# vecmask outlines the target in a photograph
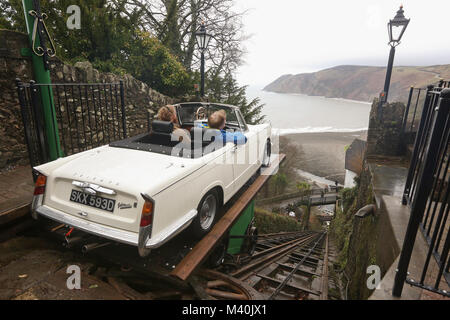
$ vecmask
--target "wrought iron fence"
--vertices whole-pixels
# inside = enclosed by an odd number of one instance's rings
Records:
[[[427,96],[427,92],[434,90],[435,86],[431,85],[426,88],[419,88],[411,87],[409,95],[408,100],[403,118],[402,129],[403,133],[408,137],[406,138],[414,139],[415,135],[419,129],[421,118],[423,111],[423,107],[425,104],[425,100]],[[450,81],[443,81],[443,80],[438,83],[436,87],[441,88],[450,88]]]
[[[424,99],[426,95],[426,89],[421,88],[417,88],[411,87],[408,100],[406,107],[402,125],[403,133],[416,133],[420,123],[420,117],[422,110]]]
[[[450,125],[450,89],[442,87],[427,88],[425,100],[415,142],[415,146],[405,187],[403,205],[409,205],[411,209],[411,214],[401,253],[393,291],[394,296],[400,296],[405,282],[409,284],[447,296],[450,296],[448,289],[450,284],[449,265],[449,255],[450,239],[448,214],[450,209],[449,189],[450,175],[449,171],[450,157],[449,143]],[[419,279],[407,278],[409,264],[414,246],[417,233],[420,228],[429,246],[424,265]]]
[[[47,141],[44,128],[44,117],[41,103],[38,101],[39,97],[36,90],[32,89],[33,82],[28,85],[22,84],[20,80],[16,80],[17,87],[22,119],[24,126],[25,141],[27,146],[31,167],[48,161]]]
[[[42,105],[40,98],[42,90],[48,90],[53,97],[55,114],[60,144],[64,155],[67,156],[119,140],[127,138],[126,118],[124,100],[124,86],[122,81],[118,83],[101,83],[95,84],[75,83],[53,84],[48,85],[36,84],[32,81],[28,83],[23,83],[17,80],[17,87],[29,156],[31,165],[35,166],[49,161],[47,146],[47,139],[44,128],[44,122]]]
[[[446,81],[442,80],[439,82],[439,87],[444,88],[450,88],[450,81]]]

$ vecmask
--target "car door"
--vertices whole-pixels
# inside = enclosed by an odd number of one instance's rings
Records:
[[[233,170],[234,176],[235,186],[238,191],[252,176],[255,172],[255,168],[257,167],[257,150],[258,149],[254,150],[257,145],[257,141],[254,140],[258,138],[255,133],[249,131],[243,119],[238,110],[236,110],[237,118],[239,121],[241,129],[247,138],[247,142],[242,145],[237,145],[233,147],[234,159]]]

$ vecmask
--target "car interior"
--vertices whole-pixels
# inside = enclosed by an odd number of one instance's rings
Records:
[[[219,130],[197,127],[190,128],[191,144],[186,144],[177,140],[173,134],[174,123],[155,120],[152,123],[152,129],[150,133],[146,133],[130,138],[115,142],[109,144],[112,147],[124,148],[151,152],[190,158],[197,158],[217,150],[223,147],[222,139],[215,139],[222,136]],[[178,153],[174,154],[174,148],[178,145]],[[217,144],[212,145],[215,141]]]

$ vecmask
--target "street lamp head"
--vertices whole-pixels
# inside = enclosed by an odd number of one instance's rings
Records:
[[[388,24],[389,38],[390,39],[389,44],[394,47],[398,45],[410,21],[410,19],[406,19],[404,15],[404,13],[403,6],[401,5],[394,19],[390,20]]]
[[[199,29],[195,34],[198,46],[201,51],[205,51],[208,46],[212,36],[206,32],[206,28],[204,24],[204,22],[203,21]]]

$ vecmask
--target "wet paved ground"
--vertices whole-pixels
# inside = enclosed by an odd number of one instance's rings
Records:
[[[399,163],[370,163],[370,168],[373,175],[373,184],[374,192],[380,195],[387,195],[399,197],[403,195],[406,179],[408,172],[407,167]]]
[[[28,237],[18,237],[0,244],[0,299],[5,300],[17,299],[22,300],[35,300],[62,299],[66,300],[89,299],[125,299],[125,297],[109,284],[94,276],[89,275],[89,269],[93,264],[69,251],[64,252],[57,249],[56,244],[42,238]],[[67,267],[74,264],[81,267],[81,290],[71,290],[67,288],[66,282],[70,274],[66,273]]]
[[[34,188],[34,184],[32,178],[31,167],[27,166],[22,166],[7,172],[0,173],[0,214],[11,209],[30,203]]]
[[[134,247],[116,245],[103,249],[99,249],[92,253],[82,254],[79,246],[69,249],[62,247],[60,242],[47,234],[40,236],[41,231],[34,229],[25,234],[4,242],[0,243],[0,300],[12,300],[16,299],[31,300],[135,300],[162,299],[194,299],[193,292],[186,284],[182,287],[177,287],[174,283],[167,280],[164,275],[169,273],[172,268],[169,262],[162,268],[163,262],[140,259]],[[67,280],[72,274],[67,272],[69,266],[78,266],[81,271],[81,288],[72,290],[67,288]],[[166,250],[173,250],[170,246]]]
[[[144,259],[139,257],[137,248],[116,243],[110,245],[85,254],[81,253],[81,243],[69,249],[62,247],[64,233],[68,231],[65,227],[51,233],[42,229],[51,229],[59,224],[46,219],[41,219],[39,224],[34,223],[32,228],[9,240],[0,243],[0,300],[21,299],[37,299],[41,300],[56,299],[66,300],[79,299],[85,300],[98,299],[130,299],[134,300],[153,299],[194,299],[193,292],[186,283],[181,284],[175,279],[168,276],[175,266],[190,250],[195,243],[195,239],[185,232],[159,249],[153,251],[151,255]],[[70,265],[75,265],[81,268],[81,290],[68,290],[66,283],[68,278],[67,269]],[[98,242],[89,237],[88,243]],[[75,236],[81,236],[76,232]]]
[[[408,171],[408,165],[397,161],[390,162],[386,161],[371,161],[369,164],[372,175],[373,190],[378,201],[382,201],[386,212],[381,214],[387,214],[390,226],[398,248],[402,247],[410,215],[409,207],[402,205],[402,198]],[[410,277],[418,278],[422,270],[424,261],[428,248],[420,231],[417,236],[414,249],[409,266]],[[398,256],[387,272],[382,281],[381,286],[381,290],[376,290],[370,299],[394,299],[391,293],[398,262]],[[446,298],[438,294],[410,286],[405,284],[401,299],[440,300]],[[437,265],[432,259],[425,283],[430,283],[437,273]],[[442,281],[442,287],[445,288],[446,284]]]

